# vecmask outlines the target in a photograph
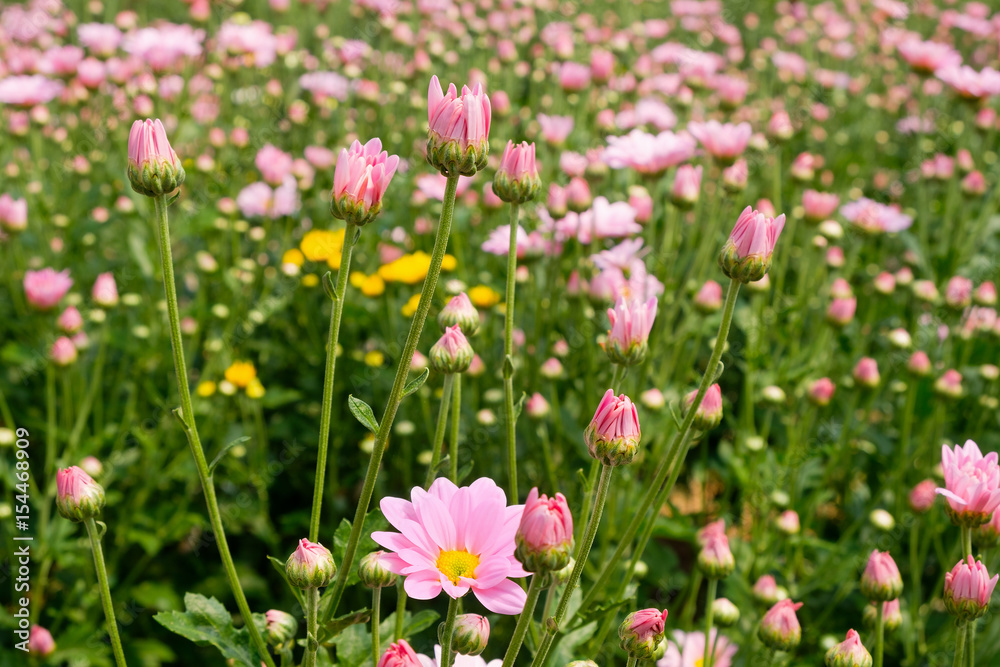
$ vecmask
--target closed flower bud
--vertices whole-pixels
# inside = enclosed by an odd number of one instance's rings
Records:
[[[452,649],[460,655],[477,656],[484,651],[489,640],[490,632],[490,623],[485,617],[475,614],[463,614],[456,617],[452,639]]]
[[[61,313],[57,321],[57,325],[64,333],[73,334],[82,329],[84,323],[83,318],[78,309],[73,306],[69,306]]]
[[[61,516],[75,522],[81,522],[87,519],[98,517],[105,504],[105,494],[104,489],[79,467],[73,466],[59,470],[57,474],[57,508]]]
[[[723,413],[721,390],[719,384],[713,384],[708,389],[695,414],[693,424],[699,431],[708,431],[716,427],[722,421]],[[697,390],[688,393],[684,398],[685,416],[697,395]]]
[[[461,373],[466,371],[470,366],[474,353],[472,348],[459,326],[455,325],[447,328],[445,332],[430,350],[429,357],[432,370],[447,374]]]
[[[728,598],[720,597],[713,601],[712,605],[713,617],[716,625],[724,628],[733,626],[739,621],[740,615],[740,609],[732,602]]]
[[[726,578],[735,568],[735,559],[729,547],[728,540],[725,533],[710,533],[698,555],[697,560],[698,565],[707,578],[716,580]]]
[[[29,655],[45,658],[53,653],[56,648],[56,644],[50,632],[44,627],[37,625],[32,625],[30,629],[27,647]]]
[[[776,519],[776,526],[778,530],[787,535],[794,535],[799,533],[800,529],[800,522],[799,515],[793,510],[786,510]]]
[[[872,667],[873,661],[871,656],[862,644],[859,634],[852,629],[847,632],[846,639],[839,644],[830,648],[826,653],[825,660],[827,667]]]
[[[335,577],[337,568],[332,555],[327,548],[318,543],[313,543],[305,539],[301,539],[297,548],[287,560],[285,567],[286,575],[290,583],[294,586],[301,589],[321,588],[327,586]]]
[[[587,181],[580,177],[573,177],[567,185],[565,189],[565,194],[569,210],[578,213],[583,212],[590,208],[593,203],[593,196],[589,185]]]
[[[528,495],[515,537],[515,556],[527,572],[543,573],[561,570],[568,564],[573,550],[573,520],[566,499],[560,492],[550,499],[544,494],[540,495],[536,486]]]
[[[857,302],[855,297],[848,298],[838,298],[833,300],[828,307],[826,318],[829,323],[838,327],[843,327],[849,324],[854,318]]]
[[[469,336],[475,335],[480,325],[479,314],[466,293],[462,292],[451,299],[439,313],[437,318],[440,328],[444,331],[453,326],[458,325],[462,332]]]
[[[185,181],[185,172],[180,160],[170,144],[160,119],[144,121],[135,120],[131,128],[128,141],[128,160],[127,175],[133,190],[146,196],[153,197],[164,195],[177,189]]]
[[[916,485],[911,491],[909,495],[909,502],[911,507],[915,512],[924,513],[930,510],[934,503],[937,494],[935,491],[936,485],[933,479],[925,479]]]
[[[855,380],[859,386],[871,389],[878,387],[880,383],[880,375],[878,369],[877,363],[873,358],[867,357],[863,357],[855,367],[853,374]]]
[[[765,615],[762,619],[758,635],[766,646],[775,650],[790,651],[796,647],[801,641],[801,629],[795,613],[804,603],[794,603],[786,598],[776,603]]]
[[[986,614],[993,591],[1000,575],[995,575],[991,578],[983,563],[968,556],[965,560],[961,561],[949,572],[945,574],[944,595],[945,606],[949,612],[963,621],[973,620]]]
[[[697,203],[700,193],[703,168],[700,164],[698,167],[686,164],[678,167],[674,179],[671,192],[671,201],[680,209],[687,210],[691,208]]]
[[[654,608],[649,608],[630,613],[619,628],[620,647],[628,653],[630,657],[639,660],[651,660],[655,658],[664,635],[666,618],[668,614],[667,610],[660,611]]]
[[[422,667],[422,663],[416,653],[405,639],[400,639],[398,642],[390,644],[379,660],[376,667]]]
[[[562,363],[556,357],[551,357],[544,362],[543,362],[539,369],[539,372],[542,377],[552,380],[561,378],[564,371]]]
[[[98,275],[92,289],[92,297],[95,303],[104,308],[112,308],[118,304],[119,297],[115,280],[112,273],[109,272]]]
[[[932,369],[932,365],[926,353],[922,351],[918,350],[911,355],[907,363],[908,370],[915,375],[922,377],[928,375]]]
[[[279,610],[272,609],[265,612],[266,628],[266,639],[269,645],[276,647],[281,646],[293,640],[296,634],[298,626],[298,620],[289,613]]]
[[[947,398],[959,398],[963,395],[962,376],[956,369],[949,369],[940,377],[934,382],[934,391],[938,394]]]
[[[895,526],[895,518],[886,510],[879,508],[873,510],[869,515],[869,520],[874,527],[887,532],[892,530]]]
[[[893,631],[899,628],[902,622],[899,600],[897,599],[881,603],[883,606],[883,623],[886,630]],[[865,627],[872,629],[875,628],[877,621],[877,605],[874,603],[865,606],[862,619]]]
[[[771,575],[762,575],[753,586],[752,593],[755,599],[759,602],[766,605],[772,605],[781,600],[785,599],[787,595],[783,588],[777,585],[775,578]]]
[[[695,308],[704,313],[710,313],[718,311],[722,307],[723,301],[723,297],[722,288],[720,284],[712,280],[707,280],[701,287],[694,298],[694,304]]]
[[[53,343],[50,354],[52,361],[58,366],[64,367],[73,364],[78,359],[78,351],[72,340],[64,336],[62,336]]]
[[[363,585],[369,588],[379,588],[393,586],[397,578],[395,574],[386,568],[385,561],[386,552],[381,550],[369,553],[361,559],[358,568],[358,574]]]
[[[901,575],[894,561],[889,553],[873,550],[870,556],[860,582],[861,593],[869,600],[875,602],[882,602],[896,599],[902,591],[903,585]]]
[[[374,138],[363,145],[356,139],[349,149],[342,149],[336,164],[330,207],[333,216],[355,225],[364,225],[373,221],[381,211],[383,197],[394,175],[399,162],[398,156],[389,156],[387,152],[383,151],[380,139]]]
[[[549,415],[550,411],[550,406],[547,400],[539,393],[535,392],[527,400],[525,404],[525,411],[529,418],[537,420],[543,419]]]
[[[629,464],[636,457],[641,437],[641,432],[636,408],[630,399],[624,394],[616,397],[612,389],[608,389],[601,401],[591,422],[584,432],[584,438],[591,456],[605,465],[616,466]]]
[[[486,166],[489,149],[489,133],[491,121],[491,106],[489,98],[479,83],[471,90],[464,85],[460,96],[453,83],[445,94],[436,75],[431,78],[428,91],[428,115],[429,129],[427,147],[427,161],[445,176],[458,175],[472,176]]]
[[[540,188],[541,181],[538,175],[534,143],[523,142],[518,144],[508,141],[501,159],[500,166],[495,175],[492,188],[494,193],[505,202],[519,204],[532,200]]]
[[[648,350],[648,338],[657,313],[657,297],[652,297],[644,303],[638,300],[628,302],[623,298],[619,298],[615,308],[607,311],[611,327],[607,335],[605,350],[610,360],[619,365],[628,366],[641,363]]]
[[[835,384],[828,378],[824,377],[816,380],[809,386],[807,396],[812,403],[818,406],[825,406],[829,404],[835,392]]]
[[[745,159],[740,158],[733,164],[723,169],[722,174],[722,180],[724,189],[731,194],[736,194],[744,191],[747,187],[749,175],[749,170],[748,165]]]
[[[747,206],[740,215],[718,259],[719,264],[725,274],[732,279],[745,283],[757,281],[765,276],[770,267],[772,254],[785,222],[784,214],[771,218]]]
[[[103,466],[100,460],[93,456],[86,456],[80,462],[79,467],[92,477],[97,477],[101,475],[103,471]]]

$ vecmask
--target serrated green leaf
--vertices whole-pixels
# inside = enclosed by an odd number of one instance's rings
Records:
[[[209,467],[209,476],[213,474],[216,467],[233,447],[239,444],[250,440],[250,436],[243,436],[230,442],[221,449],[210,464]]]
[[[213,645],[228,659],[243,667],[259,667],[261,660],[251,645],[247,628],[236,629],[233,625],[231,615],[218,600],[187,592],[185,596],[185,612],[173,611],[161,612],[153,616],[155,620],[169,630],[186,638],[200,645]]]
[[[426,381],[429,375],[429,368],[425,368],[419,375],[404,386],[403,397],[405,397],[417,391]]]
[[[366,402],[351,395],[348,398],[349,409],[358,421],[373,433],[377,433],[379,426],[371,407]]]

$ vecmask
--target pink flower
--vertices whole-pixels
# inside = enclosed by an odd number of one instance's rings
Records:
[[[934,390],[941,395],[952,398],[958,398],[962,396],[963,392],[961,373],[954,369],[949,369],[934,382]]]
[[[718,283],[712,280],[707,280],[701,287],[694,298],[694,305],[699,310],[706,313],[716,312],[721,308],[723,301],[723,295],[722,286]]]
[[[531,490],[526,501],[515,538],[516,546],[515,555],[526,571],[539,573],[558,571],[569,563],[573,547],[573,520],[566,499],[560,492],[550,499],[544,494],[539,495],[537,487]]]
[[[8,231],[15,232],[24,231],[27,227],[27,201],[24,199],[15,199],[10,195],[6,193],[0,195],[0,227]]]
[[[728,192],[735,193],[741,192],[746,189],[749,176],[749,168],[745,159],[740,158],[731,165],[723,169],[722,174],[724,187]]]
[[[723,415],[723,408],[721,392],[721,388],[716,382],[708,388],[695,414],[693,423],[696,428],[702,431],[707,431],[713,429],[721,422]],[[685,413],[691,408],[697,396],[697,390],[693,390],[684,396]]]
[[[202,54],[202,43],[205,37],[205,30],[197,30],[187,24],[160,23],[155,27],[142,28],[126,35],[122,44],[122,50],[131,54],[139,61],[145,63],[155,71],[161,71],[179,66],[184,58],[196,58]]]
[[[690,208],[697,202],[700,194],[703,168],[701,164],[696,167],[689,164],[678,166],[673,182],[671,194],[671,198],[674,204],[682,208]]]
[[[62,516],[76,522],[97,516],[105,504],[105,496],[103,488],[79,467],[72,466],[57,471],[57,509]]]
[[[937,488],[935,492],[946,497],[948,503],[949,515],[956,524],[974,527],[988,521],[991,515],[1000,505],[1000,469],[997,452],[991,452],[984,457],[975,442],[967,440],[964,446],[955,445],[954,450],[942,445],[942,465],[944,473],[946,488]]]
[[[953,89],[953,91],[961,97],[968,99],[981,99],[993,95],[1000,95],[1000,72],[989,67],[985,67],[979,72],[966,65],[941,68],[935,72],[935,76]]]
[[[445,189],[447,179],[439,173],[433,174],[423,174],[417,177],[416,182],[418,188],[421,193],[427,197],[439,201],[444,201]],[[462,196],[469,187],[473,179],[466,176],[460,176],[456,192],[456,196]]]
[[[786,140],[792,137],[794,133],[794,128],[788,113],[785,109],[780,109],[773,114],[768,123],[768,134],[778,140]]]
[[[544,114],[538,114],[537,118],[543,138],[547,142],[554,145],[559,145],[563,143],[572,131],[574,126],[574,119],[570,116],[551,116]]]
[[[782,532],[788,535],[792,535],[797,534],[800,530],[800,519],[798,513],[790,509],[781,513],[776,520],[776,527]]]
[[[772,253],[785,223],[785,214],[772,218],[747,206],[740,215],[719,258],[720,265],[727,276],[745,283],[759,280],[764,277],[770,267]]]
[[[869,653],[862,644],[859,634],[851,628],[847,633],[844,641],[830,648],[826,654],[826,663],[832,665],[871,665],[872,659]]]
[[[92,298],[98,305],[104,308],[111,308],[117,305],[119,297],[114,277],[111,272],[107,272],[98,275],[92,289]]]
[[[1000,575],[994,575],[991,579],[986,568],[981,561],[974,561],[971,555],[961,561],[949,572],[945,574],[944,597],[945,605],[949,611],[964,620],[978,618],[986,613],[994,589]]]
[[[136,120],[131,127],[128,142],[128,176],[134,190],[147,196],[155,196],[164,194],[173,190],[183,183],[185,174],[181,161],[171,146],[161,121],[147,119],[143,121]]]
[[[744,152],[750,139],[752,132],[750,124],[745,122],[735,125],[729,123],[721,124],[717,121],[711,120],[706,123],[692,122],[688,124],[687,130],[713,158],[722,163],[727,164],[731,163]]]
[[[285,573],[292,585],[303,590],[324,587],[331,583],[336,573],[337,568],[332,555],[328,549],[319,543],[314,543],[302,538],[295,551],[290,555],[285,564]]]
[[[971,280],[962,276],[954,276],[949,281],[945,290],[945,300],[948,305],[955,308],[964,308],[971,304],[973,288],[973,284]]]
[[[853,372],[854,379],[860,386],[868,388],[874,388],[879,385],[881,379],[876,360],[870,357],[863,357],[856,365]]]
[[[27,300],[30,305],[40,310],[48,310],[55,307],[72,286],[74,281],[69,277],[69,269],[58,272],[51,268],[46,268],[38,271],[29,270],[25,272],[23,283]]]
[[[405,639],[400,639],[398,642],[390,644],[379,660],[376,667],[422,667],[422,663],[416,653]]]
[[[265,181],[272,185],[277,185],[281,184],[285,176],[291,173],[294,159],[290,154],[269,143],[262,147],[255,157],[255,164],[260,171]]]
[[[916,485],[911,491],[909,495],[909,502],[912,509],[919,513],[925,513],[932,507],[936,496],[935,485],[934,480],[926,479]]]
[[[827,321],[834,325],[842,327],[847,325],[853,320],[857,303],[856,297],[849,298],[838,298],[833,300],[830,304],[827,311]]]
[[[862,576],[860,585],[862,593],[870,600],[874,602],[883,602],[896,599],[902,591],[903,584],[900,573],[890,553],[873,550],[867,562],[866,567]]]
[[[616,397],[613,389],[607,389],[590,423],[583,434],[591,456],[608,466],[617,466],[630,463],[636,455],[641,437],[641,432],[636,407],[625,393]]]
[[[608,145],[602,153],[602,160],[610,167],[616,169],[631,168],[640,173],[658,174],[691,159],[696,152],[696,141],[688,134],[665,131],[655,135],[636,129],[627,135],[618,137],[612,136],[607,139]]]
[[[633,658],[648,660],[654,657],[665,630],[665,623],[668,613],[666,609],[661,611],[654,608],[647,608],[630,613],[619,627],[620,646]]]
[[[580,63],[569,61],[559,66],[558,72],[560,85],[564,90],[569,92],[580,91],[586,88],[590,85],[590,79],[591,73],[589,67]]]
[[[790,600],[785,599],[779,601],[766,613],[761,622],[759,633],[760,638],[766,646],[779,650],[788,651],[798,645],[801,639],[801,629],[795,613],[804,603],[794,603]]]
[[[606,350],[612,362],[622,365],[634,365],[643,359],[648,349],[648,337],[656,317],[657,307],[657,297],[650,297],[645,303],[635,300],[629,302],[620,297],[614,308],[607,311],[611,327],[607,335]]]
[[[694,667],[701,664],[705,664],[705,636],[703,632],[684,632],[676,629],[672,634],[672,640],[668,643],[664,656],[656,663],[657,667]],[[714,627],[709,635],[709,645],[711,646],[713,667],[731,667],[733,659],[738,649],[729,639],[719,634]]]
[[[63,331],[67,333],[74,333],[80,330],[84,324],[82,316],[78,310],[73,306],[69,306],[62,312],[57,320],[57,326]]]
[[[387,152],[383,151],[380,139],[374,137],[363,146],[356,139],[349,149],[342,149],[337,160],[331,203],[331,209],[336,217],[346,220],[351,224],[362,225],[371,222],[380,211],[382,199],[399,163],[398,155],[389,156]]]
[[[434,371],[447,374],[462,373],[467,370],[472,360],[474,353],[472,348],[458,324],[446,328],[445,332],[431,348],[429,353],[430,365]]]
[[[824,377],[813,382],[808,389],[808,396],[810,401],[819,406],[825,406],[829,404],[835,392],[835,384],[828,378]]]
[[[105,57],[113,55],[121,42],[123,37],[122,33],[114,24],[86,23],[77,26],[77,34],[80,43],[94,54]]]
[[[897,46],[897,50],[900,55],[914,70],[924,73],[932,73],[938,70],[959,67],[962,62],[962,56],[950,45],[932,41],[922,41],[918,39],[911,39],[902,42]]]
[[[635,212],[635,220],[643,225],[651,219],[653,210],[653,200],[648,191],[641,186],[636,185],[629,188],[629,197],[628,202]]]
[[[820,192],[808,189],[803,192],[802,201],[805,216],[808,220],[816,222],[821,221],[829,217],[836,209],[840,200],[839,196],[835,194]]]
[[[444,174],[454,172],[471,177],[485,166],[489,147],[488,139],[491,121],[491,107],[489,98],[479,83],[471,90],[464,85],[460,96],[454,84],[450,84],[447,93],[443,92],[436,74],[431,80],[428,91],[428,120],[429,126],[428,161]]]
[[[56,644],[50,632],[41,626],[37,625],[31,625],[27,647],[29,655],[39,656],[44,658],[52,654],[56,648]]]
[[[34,75],[30,76],[9,76],[0,80],[0,103],[28,107],[47,103],[57,97],[63,91],[64,86],[61,82],[49,79],[41,75]]]
[[[724,532],[716,532],[708,535],[697,557],[698,566],[709,579],[722,579],[731,574],[735,567],[735,560],[729,546],[728,538]]]
[[[508,141],[501,159],[500,165],[494,179],[493,186],[494,193],[504,201],[514,203],[523,203],[533,198],[540,187],[540,182],[536,160],[534,143],[522,142],[518,144]]]
[[[504,492],[489,478],[480,478],[467,487],[459,488],[445,478],[437,478],[428,491],[415,487],[411,493],[411,501],[395,498],[383,498],[380,506],[389,523],[401,532],[374,532],[371,537],[379,544],[394,553],[386,557],[386,568],[404,577],[404,588],[411,598],[424,600],[433,599],[442,591],[456,599],[471,591],[485,607],[495,613],[513,615],[522,611],[526,596],[523,590],[507,577],[523,577],[527,574],[514,557],[515,536],[523,511],[522,505],[507,506]]]

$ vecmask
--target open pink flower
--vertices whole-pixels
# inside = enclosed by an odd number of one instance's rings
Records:
[[[433,599],[442,591],[456,599],[471,591],[490,612],[515,616],[522,611],[526,597],[525,591],[507,577],[523,577],[528,575],[514,557],[515,536],[523,511],[523,505],[508,506],[504,492],[489,478],[480,478],[467,487],[460,488],[445,478],[437,478],[428,491],[416,486],[412,491],[410,501],[398,498],[383,498],[380,506],[389,523],[401,532],[376,531],[371,536],[377,543],[393,552],[385,557],[386,569],[404,577],[404,588],[410,597],[424,600]]]
[[[965,619],[976,618],[985,613],[1000,575],[995,575],[991,578],[982,561],[974,560],[971,555],[965,560],[959,561],[951,571],[945,574],[944,595],[945,606],[953,613]]]
[[[428,161],[444,173],[456,172],[468,176],[474,175],[476,171],[485,167],[489,146],[488,141],[492,113],[490,101],[481,84],[477,84],[473,90],[464,85],[460,96],[454,84],[450,84],[445,94],[436,75],[431,80],[428,90],[428,118],[429,128]]]
[[[967,440],[964,446],[955,445],[954,450],[942,445],[942,464],[945,478],[946,488],[936,488],[937,493],[946,497],[954,520],[974,526],[985,523],[1000,505],[1000,469],[997,452],[991,452],[984,457],[974,440]]]
[[[703,632],[684,632],[680,630],[675,630],[672,635],[672,640],[668,644],[663,658],[656,663],[658,667],[693,667],[704,663],[705,637]],[[710,634],[710,644],[712,648],[712,667],[730,667],[738,647],[724,636],[718,634],[717,630],[713,628]]]
[[[705,123],[694,122],[688,123],[687,130],[703,147],[717,161],[728,164],[736,160],[745,150],[752,134],[752,128],[749,123],[744,122],[737,125],[728,123],[722,124],[715,120],[711,120]]]
[[[74,281],[69,277],[69,269],[58,272],[51,268],[46,268],[37,271],[29,270],[25,272],[23,283],[28,303],[39,310],[47,310],[55,307],[72,286]]]
[[[891,206],[879,203],[864,197],[841,206],[840,212],[847,220],[862,230],[870,233],[893,232],[903,231],[912,225],[914,219]]]
[[[683,132],[676,134],[667,130],[655,135],[637,129],[624,136],[607,138],[608,145],[602,153],[602,160],[610,167],[615,169],[630,168],[640,173],[657,174],[691,159],[696,151],[697,145],[693,137]]]

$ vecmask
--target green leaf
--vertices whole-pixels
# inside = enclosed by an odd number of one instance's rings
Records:
[[[419,375],[404,386],[403,397],[405,397],[417,391],[426,381],[429,375],[429,368],[425,368]]]
[[[527,393],[522,391],[522,393],[518,401],[514,407],[514,417],[515,424],[521,413],[527,397]]]
[[[328,297],[333,301],[336,302],[336,287],[331,272],[327,271],[324,275],[322,281],[323,288]]]
[[[269,555],[268,559],[286,583],[301,606],[305,609],[305,601],[300,589],[292,585],[288,581],[285,568],[285,562],[275,557]]]
[[[235,661],[235,664],[245,667],[259,667],[261,659],[251,647],[249,633],[246,628],[236,629],[233,625],[231,615],[218,600],[187,592],[185,596],[185,612],[173,611],[161,612],[153,616],[155,620],[169,630],[186,638],[200,645],[213,645],[221,652],[224,658]]]
[[[368,623],[371,617],[371,609],[366,609],[349,613],[332,620],[324,624],[319,639],[320,643],[333,643],[329,641],[338,635],[347,628],[353,625]]]
[[[250,436],[243,436],[230,442],[221,449],[210,464],[209,467],[209,476],[213,475],[214,471],[216,467],[230,450],[236,445],[250,440]]]
[[[373,433],[377,433],[379,426],[371,407],[365,402],[350,395],[348,401],[350,410],[359,422],[367,428]]]

